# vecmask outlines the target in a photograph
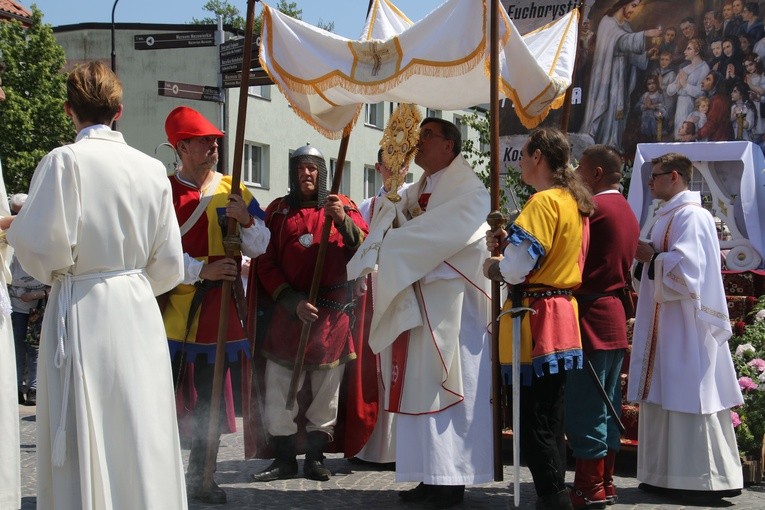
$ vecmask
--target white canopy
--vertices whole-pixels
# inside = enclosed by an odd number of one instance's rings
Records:
[[[488,0],[448,0],[415,25],[388,0],[375,0],[359,41],[346,39],[290,17],[264,4],[264,10],[259,59],[263,67],[285,95],[297,114],[328,138],[338,138],[353,127],[362,104],[385,101],[415,103],[431,109],[455,110],[489,102],[490,17]],[[500,47],[500,97],[510,98],[522,123],[530,128],[542,121],[550,109],[562,106],[565,91],[571,82],[576,52],[578,11],[574,10],[558,20],[522,37],[500,5],[499,41]]]

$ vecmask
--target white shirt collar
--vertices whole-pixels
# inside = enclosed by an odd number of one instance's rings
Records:
[[[445,168],[438,171],[431,175],[425,177],[425,186],[421,193],[431,193],[436,186],[440,179],[443,175],[443,171],[449,167],[445,167]]]
[[[111,128],[109,126],[102,124],[96,124],[84,128],[79,132],[77,136],[75,141],[80,141],[81,139],[91,135],[93,133],[102,131],[106,131],[111,132]]]

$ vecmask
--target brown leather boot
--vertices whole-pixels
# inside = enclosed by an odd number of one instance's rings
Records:
[[[574,487],[570,494],[571,504],[575,510],[584,509],[601,509],[606,507],[606,494],[604,488],[603,476],[604,468],[604,458],[598,459],[576,459],[576,466],[574,483]]]

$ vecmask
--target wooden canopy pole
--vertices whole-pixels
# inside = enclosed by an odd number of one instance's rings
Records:
[[[216,461],[219,436],[219,410],[222,398],[225,347],[232,288],[232,282],[225,279],[222,283],[220,313],[218,326],[216,351],[211,399],[207,446],[202,485],[203,492],[209,492],[212,485]],[[247,13],[241,78],[240,85],[234,156],[233,160],[231,194],[241,195],[240,189],[247,107],[250,68],[253,37],[255,3],[259,0],[247,0]],[[226,258],[233,258],[240,255],[240,239],[238,235],[238,223],[234,218],[228,217],[226,235],[223,242]]]
[[[289,389],[286,404],[286,409],[292,409],[295,403],[300,375],[303,369],[306,348],[311,328],[311,323],[304,323],[302,329]],[[327,249],[328,240],[332,224],[332,219],[326,215],[318,252],[316,264],[309,293],[309,303],[315,307],[318,298],[319,286]],[[350,135],[350,128],[342,137],[338,153],[330,194],[337,194],[340,188]],[[374,0],[369,0],[367,18],[373,6]]]
[[[504,226],[506,221],[500,210],[499,145],[499,39],[498,34],[499,18],[498,14],[499,0],[491,0],[490,69],[490,168],[491,212],[486,220],[493,231]],[[492,281],[492,333],[491,337],[492,397],[492,422],[494,481],[503,481],[502,444],[502,429],[501,369],[499,361],[499,329],[498,318],[501,308],[501,291],[500,282]],[[492,255],[500,255],[498,248]]]
[[[566,91],[564,98],[564,104],[561,118],[560,129],[563,133],[567,133],[568,129],[573,90],[574,86],[572,77],[572,82]],[[576,9],[580,12],[577,13],[579,17],[578,22],[578,29],[577,34],[581,33],[583,23],[586,0],[582,0],[578,2]],[[576,65],[576,61],[575,62],[574,68]],[[574,58],[576,59],[576,53]]]
[[[305,354],[310,333],[312,322],[303,322],[300,339],[286,403],[286,408],[290,410],[294,407],[300,375],[303,369]],[[311,305],[315,306],[318,298],[319,287],[324,265],[329,237],[333,221],[329,216],[325,215],[323,228],[308,300]],[[330,193],[335,195],[339,192],[350,135],[349,131],[342,137],[339,149]]]

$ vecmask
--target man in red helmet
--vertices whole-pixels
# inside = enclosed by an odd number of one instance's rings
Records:
[[[271,236],[263,221],[265,214],[247,188],[241,187],[241,196],[231,193],[231,176],[225,176],[215,171],[218,160],[218,140],[224,134],[196,110],[183,106],[174,109],[167,117],[165,127],[168,140],[179,155],[181,165],[170,179],[175,211],[181,230],[184,259],[184,279],[170,294],[164,312],[164,320],[170,347],[176,385],[186,374],[189,364],[193,363],[193,384],[197,393],[197,400],[192,419],[192,438],[187,475],[187,489],[190,497],[209,503],[221,504],[226,502],[225,492],[214,482],[208,492],[202,488],[202,482],[208,438],[208,430],[218,325],[220,318],[221,282],[225,280],[237,282],[239,277],[238,261],[225,256],[222,225],[228,217],[239,222],[242,253],[254,258],[264,252]],[[235,307],[229,309],[225,360],[228,365],[237,367],[242,357],[249,357],[248,341]]]

